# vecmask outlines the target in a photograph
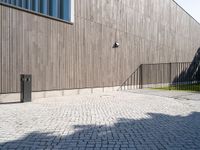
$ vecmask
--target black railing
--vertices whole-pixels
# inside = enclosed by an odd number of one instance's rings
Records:
[[[139,66],[133,74],[121,85],[120,90],[140,89],[145,88],[163,88],[171,90],[171,89],[182,90],[189,90],[200,91],[200,86],[198,85],[200,82],[200,63],[198,62],[178,62],[176,63],[170,63],[150,64],[143,64]]]
[[[141,82],[142,84],[142,77],[141,79],[142,75],[141,77],[142,72],[140,71],[142,71],[141,68],[142,65],[141,65],[136,69],[137,70],[133,72],[124,83],[120,86],[120,90],[135,89],[139,89],[143,88],[140,86],[142,86]]]

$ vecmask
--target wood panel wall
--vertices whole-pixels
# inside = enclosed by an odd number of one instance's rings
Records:
[[[19,92],[20,80],[19,76],[23,73],[33,75],[33,90],[36,91],[96,87],[117,86],[122,84],[127,78],[140,64],[173,62],[192,61],[196,51],[200,46],[200,24],[185,12],[172,0],[75,0],[75,23],[72,25],[43,17],[19,10],[0,5],[0,93],[4,93]],[[115,41],[120,42],[120,47],[116,49],[112,48]]]

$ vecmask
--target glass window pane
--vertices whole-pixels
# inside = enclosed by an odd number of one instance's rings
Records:
[[[70,12],[70,8],[71,4],[70,5],[70,0],[61,0],[61,4],[60,7],[61,5],[60,13],[60,15],[61,13],[60,18],[67,21],[70,21],[70,16],[71,16]]]
[[[27,9],[31,10],[31,6],[32,8],[31,4],[32,5],[31,1],[32,3],[32,0],[27,0]]]
[[[23,8],[27,8],[27,0],[22,0],[22,6]]]
[[[22,7],[22,0],[16,0],[16,6],[21,7]]]
[[[49,15],[54,17],[58,17],[58,0],[50,0],[49,3]]]
[[[11,0],[7,0],[7,3],[11,4]]]
[[[11,0],[11,4],[14,5],[16,5],[16,0]]]
[[[57,16],[59,19],[60,17],[61,13],[60,15],[61,4],[61,0],[57,0],[57,4],[58,2],[57,7],[57,14],[58,12]]]
[[[48,13],[48,0],[41,0],[40,3],[40,12],[47,15]]]
[[[39,0],[33,0],[32,4],[33,2],[32,6],[32,10],[38,12],[39,12]]]
[[[72,9],[74,2],[73,4],[73,0],[0,0],[0,2],[8,3],[9,4],[20,7],[26,9],[33,10],[31,11],[39,12],[43,14],[51,16],[62,19],[66,21],[72,21],[72,23],[74,19],[73,12],[73,7]]]

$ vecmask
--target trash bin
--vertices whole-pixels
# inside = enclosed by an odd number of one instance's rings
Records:
[[[21,90],[20,94],[21,100],[22,103],[27,102],[31,102],[32,85],[32,76],[29,74],[22,74],[20,75],[21,81]]]

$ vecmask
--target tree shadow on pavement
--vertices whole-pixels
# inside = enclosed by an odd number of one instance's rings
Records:
[[[0,149],[53,149],[118,149],[137,149],[141,150],[150,149],[154,150],[159,149],[186,149],[184,150],[193,149],[200,149],[200,112],[194,112],[187,116],[173,116],[162,114],[148,113],[146,119],[140,119],[136,120],[132,119],[120,119],[114,124],[110,126],[105,125],[86,125],[88,126],[80,125],[74,126],[75,133],[65,136],[53,136],[52,133],[43,133],[35,132],[31,133],[25,137],[17,140],[4,143],[0,143]]]

